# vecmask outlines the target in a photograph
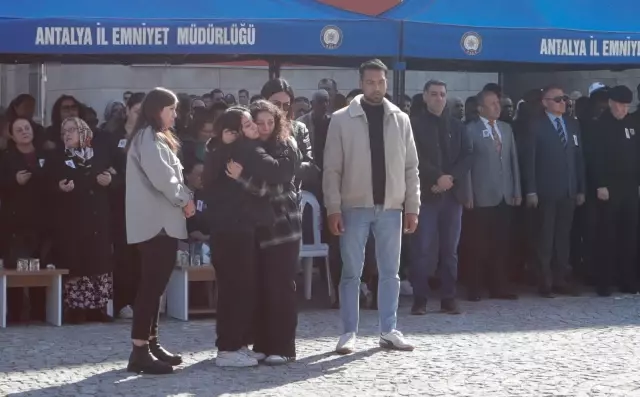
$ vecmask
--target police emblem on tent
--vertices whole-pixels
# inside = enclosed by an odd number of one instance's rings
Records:
[[[461,46],[464,52],[468,55],[474,56],[480,53],[482,49],[482,38],[478,33],[474,32],[466,32],[462,37],[461,42]]]
[[[321,33],[320,40],[323,47],[330,50],[337,49],[342,43],[343,36],[341,29],[334,25],[330,25],[324,27]]]

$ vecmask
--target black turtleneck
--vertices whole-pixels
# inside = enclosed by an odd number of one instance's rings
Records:
[[[370,143],[373,199],[375,205],[384,205],[385,200],[386,178],[385,150],[384,139],[384,107],[382,104],[378,105],[372,105],[362,100],[361,105],[366,115],[368,126]]]

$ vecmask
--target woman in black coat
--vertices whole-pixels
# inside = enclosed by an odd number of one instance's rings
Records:
[[[41,254],[45,240],[47,220],[46,181],[43,169],[46,159],[42,150],[34,145],[35,133],[32,122],[28,119],[18,117],[9,122],[9,132],[11,139],[6,150],[2,155],[0,171],[0,235],[1,250],[5,267],[15,270],[18,258],[36,258],[46,262]],[[45,321],[45,288],[29,288],[29,294],[31,311],[30,315],[31,319]],[[23,292],[21,288],[12,288],[7,290],[8,298],[9,321],[19,321],[23,305]]]
[[[257,273],[257,261],[256,230],[261,227],[270,227],[276,220],[268,198],[251,194],[230,176],[235,164],[242,164],[244,175],[275,184],[289,182],[294,174],[295,164],[286,156],[275,158],[267,154],[255,140],[258,136],[257,129],[248,111],[242,108],[230,108],[215,121],[214,128],[216,136],[208,142],[203,179],[205,199],[211,235],[212,261],[217,271],[218,293],[217,321],[216,325],[218,354],[216,360],[217,366],[242,367],[254,366],[267,356],[249,350],[248,346],[253,336],[252,327],[256,303]]]
[[[250,106],[251,115],[258,127],[259,140],[266,153],[276,158],[285,158],[292,164],[287,173],[282,173],[280,182],[275,183],[243,171],[232,173],[238,183],[255,194],[268,197],[276,220],[273,224],[259,227],[256,231],[256,242],[259,247],[258,253],[257,274],[258,283],[256,316],[254,325],[255,351],[266,355],[265,363],[269,365],[284,365],[296,359],[296,330],[297,326],[296,287],[295,281],[299,260],[300,241],[302,237],[302,217],[299,205],[298,190],[294,181],[295,171],[300,167],[303,157],[295,141],[292,137],[284,116],[277,107],[267,101],[257,101]]]
[[[111,238],[110,234],[109,187],[112,177],[107,141],[104,135],[97,135],[101,138],[93,142],[93,132],[84,121],[76,117],[64,119],[61,127],[64,150],[55,150],[48,161],[48,174],[50,186],[55,193],[55,213],[53,223],[57,267],[70,270],[64,285],[64,302],[70,322],[81,322],[85,320],[102,321],[112,320],[106,313],[106,307],[112,293],[112,283],[110,274],[113,270]]]

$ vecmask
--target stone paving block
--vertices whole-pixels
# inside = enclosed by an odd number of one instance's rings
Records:
[[[0,395],[21,397],[102,396],[154,397],[163,396],[275,396],[279,397],[374,396],[529,397],[536,396],[611,397],[640,395],[640,320],[637,296],[620,296],[611,298],[584,297],[549,300],[527,297],[516,302],[485,301],[477,303],[461,302],[466,314],[458,316],[447,316],[434,312],[422,317],[410,316],[407,302],[403,302],[399,316],[399,327],[418,347],[413,353],[383,351],[377,344],[378,323],[376,311],[362,311],[357,353],[347,356],[338,356],[331,353],[341,329],[337,310],[310,310],[300,314],[298,332],[298,361],[286,367],[261,367],[246,369],[223,369],[215,367],[215,321],[208,320],[185,323],[165,320],[162,325],[162,341],[169,349],[184,352],[185,363],[171,376],[158,377],[130,374],[124,371],[129,351],[129,322],[122,321],[106,325],[95,324],[57,328],[45,326],[11,327],[0,331]]]

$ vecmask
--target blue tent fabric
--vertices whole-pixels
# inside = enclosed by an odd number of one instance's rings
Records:
[[[40,0],[35,2],[2,1],[0,12],[0,54],[67,55],[134,55],[157,54],[181,55],[192,54],[231,55],[264,55],[392,57],[398,54],[399,30],[397,23],[342,10],[311,0],[190,0],[185,4],[171,0],[122,0],[96,1],[66,0],[57,2]]]
[[[616,65],[640,64],[640,2],[627,0],[566,0],[559,2],[552,0],[486,0],[480,3],[470,0],[404,0],[402,4],[384,13],[382,17],[403,22],[402,53],[407,59],[416,58],[429,59],[549,64]]]

